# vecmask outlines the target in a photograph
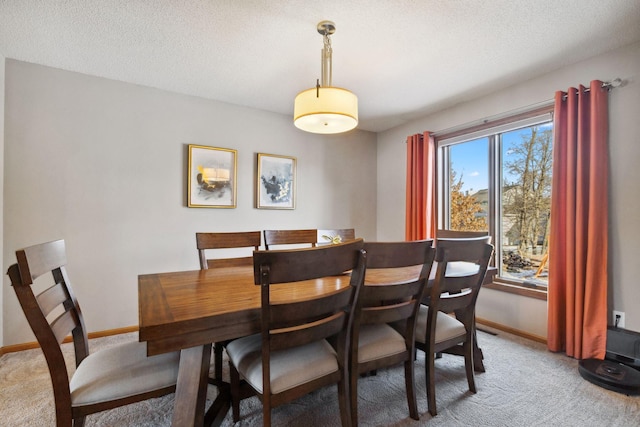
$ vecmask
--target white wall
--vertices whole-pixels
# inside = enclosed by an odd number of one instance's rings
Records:
[[[404,219],[406,156],[406,136],[428,130],[439,131],[552,99],[556,91],[580,84],[588,85],[591,80],[598,79],[605,81],[620,77],[626,81],[626,85],[610,92],[610,160],[611,166],[610,189],[610,290],[613,308],[626,312],[626,327],[640,332],[640,311],[638,307],[640,296],[638,255],[640,246],[640,225],[637,220],[640,209],[640,166],[640,145],[638,141],[640,130],[640,44],[635,44],[571,66],[567,66],[517,86],[509,87],[485,97],[467,102],[411,122],[378,135],[378,192],[377,215],[379,240],[390,240],[404,238]],[[546,338],[546,304],[541,301],[493,290],[483,290],[479,297],[477,312],[480,317]]]
[[[199,267],[194,233],[200,231],[262,230],[268,228],[334,228],[355,227],[359,237],[376,239],[376,134],[357,130],[342,136],[319,136],[305,133],[294,128],[290,117],[7,59],[6,66],[5,182],[4,205],[3,272],[15,261],[15,250],[35,243],[62,238],[66,239],[71,280],[83,310],[89,332],[137,325],[137,275],[146,273],[194,269]],[[187,143],[238,149],[238,201],[236,209],[186,208]],[[295,210],[259,210],[254,208],[254,181],[257,152],[297,157],[297,201]],[[34,341],[6,275],[3,288],[4,345]]]
[[[4,177],[4,116],[5,94],[5,57],[0,54],[0,218],[2,214],[4,205],[3,201]],[[4,338],[2,333],[3,329],[3,300],[4,302],[3,292],[0,292],[0,347],[4,346]],[[2,221],[0,221],[0,241],[3,241],[3,228]],[[0,259],[3,259],[3,249],[0,245]]]

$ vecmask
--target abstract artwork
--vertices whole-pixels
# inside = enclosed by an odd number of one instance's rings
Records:
[[[256,207],[260,209],[295,209],[296,159],[292,157],[258,153],[258,160],[256,190]]]
[[[236,208],[237,151],[230,149],[193,145],[189,145],[188,182],[188,207],[231,208]]]

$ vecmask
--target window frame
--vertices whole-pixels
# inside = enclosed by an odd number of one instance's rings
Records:
[[[448,221],[449,207],[445,200],[447,193],[445,189],[448,182],[448,170],[440,166],[448,163],[448,152],[443,147],[455,144],[479,139],[484,137],[488,138],[489,154],[489,210],[487,218],[490,234],[495,244],[499,245],[501,241],[497,238],[499,231],[496,217],[501,211],[501,203],[498,190],[502,179],[500,165],[502,161],[501,157],[500,142],[496,140],[498,134],[521,127],[530,126],[553,119],[554,103],[546,103],[523,111],[510,114],[509,113],[493,119],[486,119],[479,123],[464,125],[451,130],[434,133],[434,140],[437,154],[436,171],[437,186],[436,191],[438,228],[445,228]],[[534,298],[547,300],[547,287],[530,285],[496,275],[492,284],[484,285],[489,288]],[[492,264],[497,265],[495,255]]]

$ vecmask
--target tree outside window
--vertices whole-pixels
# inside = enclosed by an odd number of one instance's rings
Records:
[[[439,166],[443,172],[441,176],[446,178],[439,185],[446,197],[442,199],[446,205],[440,208],[445,214],[441,227],[461,231],[490,231],[496,250],[496,261],[502,278],[525,285],[546,287],[548,273],[546,268],[547,258],[549,217],[551,206],[552,144],[552,122],[548,117],[532,125],[509,129],[504,127],[493,133],[489,132],[480,138],[447,144],[445,139],[440,146],[442,162]]]

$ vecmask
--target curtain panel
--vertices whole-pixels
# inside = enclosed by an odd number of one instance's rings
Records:
[[[407,137],[407,163],[406,198],[405,240],[409,241],[435,238],[436,222],[436,152],[434,139],[428,132]]]
[[[606,348],[608,273],[608,129],[608,94],[601,81],[591,81],[589,90],[582,86],[555,94],[553,158],[552,204],[550,227],[548,304],[548,348],[552,351],[564,351],[569,356],[579,359],[593,358],[604,359]]]

